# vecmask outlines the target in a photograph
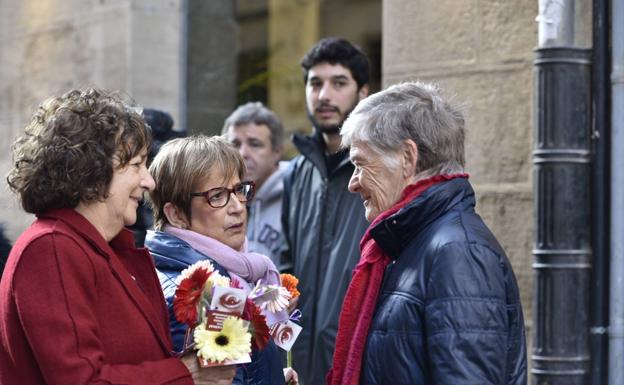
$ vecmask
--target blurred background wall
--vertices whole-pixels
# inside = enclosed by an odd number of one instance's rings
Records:
[[[49,96],[62,93],[72,88],[92,86],[121,90],[134,98],[139,104],[169,111],[177,122],[185,115],[184,58],[186,49],[182,32],[186,17],[183,2],[160,0],[0,0],[0,170],[2,188],[0,196],[0,221],[7,223],[8,238],[15,239],[33,219],[19,209],[7,187],[5,177],[11,165],[10,143],[29,121],[38,104]]]

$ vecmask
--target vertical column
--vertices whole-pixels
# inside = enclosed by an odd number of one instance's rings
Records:
[[[607,384],[608,379],[608,368],[609,342],[608,337],[609,313],[610,215],[611,211],[610,198],[611,169],[610,164],[610,147],[611,139],[610,126],[609,89],[610,48],[609,39],[611,14],[609,0],[594,0],[593,5],[593,30],[592,83],[592,104],[593,108],[592,127],[592,161],[591,204],[592,220],[591,224],[592,234],[592,271],[590,299],[590,338],[592,367],[590,384],[597,385]]]
[[[589,222],[591,218],[590,209],[590,50],[568,47],[537,48],[535,61],[536,105],[535,139],[533,157],[534,169],[535,225],[534,248],[534,333],[531,375],[533,384],[563,385],[586,384],[589,377],[590,362],[589,343],[589,298],[591,243]]]
[[[235,2],[230,0],[188,0],[187,45],[187,77],[186,81],[187,127],[190,133],[220,134],[224,120],[236,106],[236,57],[237,53],[236,44],[236,38],[237,26],[235,18]]]
[[[611,184],[610,207],[611,211],[610,222],[610,266],[609,339],[609,351],[608,385],[622,384],[624,380],[624,367],[621,363],[624,359],[624,218],[624,154],[621,150],[624,146],[624,1],[612,1],[610,14],[611,20],[611,55],[610,78],[611,114],[610,118],[611,128]]]

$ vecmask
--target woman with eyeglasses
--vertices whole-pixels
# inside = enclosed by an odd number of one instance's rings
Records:
[[[156,181],[156,188],[149,193],[154,215],[154,231],[147,231],[145,245],[153,255],[161,284],[170,310],[170,325],[175,349],[179,350],[183,348],[186,326],[176,321],[173,315],[172,304],[176,288],[175,281],[183,269],[196,262],[203,260],[210,260],[217,269],[223,271],[243,285],[251,289],[258,280],[277,285],[280,281],[278,270],[268,257],[247,251],[246,232],[247,211],[246,203],[253,198],[255,190],[253,182],[241,180],[245,172],[244,162],[237,150],[221,137],[194,136],[172,140],[163,145],[150,166],[150,172]],[[253,384],[285,384],[278,348],[271,340],[262,351],[252,351],[252,363],[239,367],[234,383]]]

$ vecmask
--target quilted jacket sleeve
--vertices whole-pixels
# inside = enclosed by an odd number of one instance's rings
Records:
[[[506,301],[504,274],[499,256],[488,247],[466,242],[456,242],[440,247],[432,262],[431,273],[427,285],[427,295],[425,307],[425,324],[431,377],[434,384],[505,384],[508,316]]]

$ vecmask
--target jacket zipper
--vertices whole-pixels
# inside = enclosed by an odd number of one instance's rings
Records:
[[[321,196],[321,215],[320,228],[316,260],[316,270],[315,291],[314,296],[315,300],[313,304],[313,314],[315,318],[315,322],[313,324],[313,328],[311,336],[313,336],[311,357],[315,357],[313,353],[316,347],[316,340],[314,337],[317,331],[317,326],[316,317],[318,305],[318,298],[320,285],[319,285],[321,261],[321,256],[323,243],[326,214],[326,199],[328,187],[328,178],[323,178],[323,190]]]

